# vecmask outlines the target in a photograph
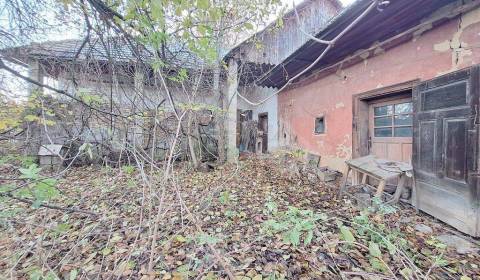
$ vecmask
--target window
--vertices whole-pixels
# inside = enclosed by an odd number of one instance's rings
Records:
[[[325,120],[323,116],[321,117],[317,117],[315,120],[315,131],[314,129],[315,134],[324,134],[325,132]]]
[[[379,106],[374,108],[374,137],[413,137],[413,130],[412,126],[413,122],[413,117],[412,115],[413,109],[411,101],[406,103],[403,103]]]

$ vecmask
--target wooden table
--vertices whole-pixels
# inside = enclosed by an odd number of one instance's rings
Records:
[[[392,200],[391,200],[386,203],[397,203],[402,195],[405,186],[406,178],[411,176],[413,169],[411,165],[402,162],[392,161],[377,158],[371,155],[347,161],[346,160],[347,168],[345,174],[345,179],[340,190],[340,195],[346,190],[348,177],[351,171],[355,171],[362,175],[361,185],[366,184],[368,176],[379,181],[379,184],[376,191],[376,196],[381,197],[384,191],[387,181],[393,179],[398,179],[398,185]]]

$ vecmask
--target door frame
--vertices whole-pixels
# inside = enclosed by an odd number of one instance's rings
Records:
[[[402,83],[376,89],[358,94],[352,96],[352,111],[353,115],[352,126],[352,158],[356,158],[369,155],[369,137],[370,133],[369,122],[369,116],[370,112],[369,107],[372,101],[372,100],[381,98],[385,101],[397,99],[403,95],[408,96],[407,91],[412,92],[413,88],[420,82],[419,78]]]
[[[268,135],[269,131],[268,122],[268,112],[258,113],[258,123],[260,127],[260,121],[262,118],[266,118],[266,134],[264,134],[263,139],[263,140],[267,140],[262,142],[262,153],[267,153],[268,151]]]

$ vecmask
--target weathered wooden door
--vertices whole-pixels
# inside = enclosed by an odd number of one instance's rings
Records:
[[[369,144],[370,153],[380,158],[396,161],[402,161],[407,163],[411,163],[412,151],[412,141],[413,133],[412,124],[413,118],[412,114],[413,110],[411,98],[399,98],[386,101],[370,102],[370,112],[369,123],[370,127]]]
[[[477,194],[478,142],[478,132],[479,78],[478,67],[468,69],[443,76],[419,84],[414,90],[413,98],[414,108],[414,143],[413,162],[416,185],[416,195],[414,202],[420,209],[448,223],[462,231],[472,235],[478,235],[478,198]]]

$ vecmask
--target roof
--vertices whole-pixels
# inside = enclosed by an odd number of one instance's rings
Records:
[[[55,144],[48,144],[40,146],[38,153],[39,156],[56,156],[60,155],[61,152],[64,147],[63,145]]]
[[[247,38],[235,46],[224,55],[224,61],[232,57],[237,53],[245,46],[252,42],[252,39],[257,38],[264,38],[261,36],[267,33],[267,32],[276,28],[277,21],[273,21],[262,29],[251,36]],[[302,3],[297,4],[295,8],[292,8],[285,13],[282,17],[283,21],[290,18],[295,17],[295,9],[300,13],[304,9],[308,8],[318,0],[304,0],[300,2]],[[340,0],[323,0],[328,1],[333,4],[337,10],[337,13],[343,9],[343,5]],[[273,63],[270,61],[260,61],[261,65],[262,63],[269,64]],[[284,42],[284,44],[291,43],[293,42]],[[259,62],[259,61],[249,61],[252,62]],[[293,32],[288,30],[287,30],[287,32]],[[334,15],[330,15],[331,18]],[[277,61],[275,64],[279,62]],[[258,58],[262,59],[261,57]]]
[[[375,9],[367,16],[362,19],[355,27],[345,34],[327,54],[323,58],[308,71],[301,76],[304,77],[329,66],[341,60],[358,51],[369,48],[376,42],[381,42],[412,28],[418,25],[427,17],[437,10],[449,4],[456,2],[456,0],[391,0],[389,5],[382,11]],[[270,87],[281,87],[286,84],[289,78],[293,77],[305,69],[314,62],[325,49],[327,45],[321,44],[311,39],[282,62],[267,73],[257,82],[258,85]],[[369,6],[372,0],[358,0],[341,13],[330,21],[328,25],[314,36],[323,40],[330,40],[334,38],[339,34]]]
[[[14,58],[21,61],[30,58],[49,60],[52,62],[79,61],[79,62],[91,60],[100,61],[107,61],[111,60],[117,63],[136,63],[137,57],[132,48],[124,39],[118,37],[102,41],[98,38],[92,38],[85,44],[78,55],[77,55],[83,43],[83,40],[72,40],[50,41],[39,43],[34,43],[27,45],[0,50],[8,58]],[[170,43],[166,48],[165,54],[167,62],[173,66],[189,68],[199,68],[206,63],[196,55],[190,51],[186,45]],[[138,53],[143,59],[152,59],[151,52],[139,48]]]

